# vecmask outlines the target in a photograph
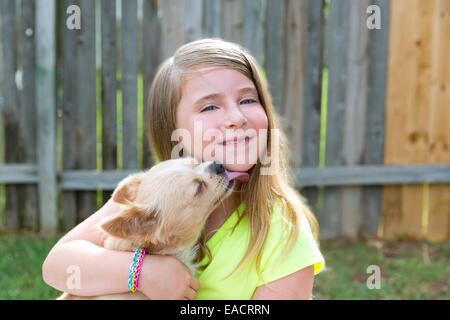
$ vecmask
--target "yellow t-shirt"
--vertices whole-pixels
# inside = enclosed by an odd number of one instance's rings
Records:
[[[244,216],[233,233],[232,229],[238,220],[237,211],[233,212],[220,228],[207,242],[212,258],[210,265],[204,270],[199,270],[196,275],[201,287],[197,294],[197,300],[250,300],[256,288],[266,283],[279,279],[308,266],[314,265],[314,274],[318,274],[323,269],[325,261],[314,239],[308,222],[305,217],[301,216],[299,232],[295,243],[285,259],[279,260],[287,243],[287,233],[282,233],[288,223],[281,215],[281,205],[276,201],[272,216],[271,225],[261,261],[262,280],[258,278],[254,263],[251,267],[247,264],[244,268],[240,268],[230,276],[226,278],[240,262],[248,246],[250,235],[248,216]],[[237,210],[242,213],[245,208],[245,204],[241,203]],[[199,265],[205,264],[209,259],[206,255]]]

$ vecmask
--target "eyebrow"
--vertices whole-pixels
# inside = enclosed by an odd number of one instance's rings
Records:
[[[199,104],[207,100],[218,98],[222,96],[221,94],[217,93],[213,93],[208,95],[207,95],[197,100],[196,100],[195,104]]]
[[[212,93],[200,98],[197,100],[196,100],[195,104],[199,104],[207,100],[218,98],[219,98],[224,95],[220,93]],[[256,88],[252,87],[244,87],[237,90],[237,92],[238,94],[249,93],[255,94],[258,98],[258,96]]]

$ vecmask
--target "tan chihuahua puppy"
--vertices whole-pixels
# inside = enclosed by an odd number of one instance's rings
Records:
[[[248,180],[248,174],[244,172],[227,172],[222,165],[212,161],[200,163],[193,158],[179,158],[161,162],[154,166],[148,171],[131,175],[120,182],[112,196],[113,200],[122,205],[122,209],[117,216],[110,218],[101,224],[101,228],[107,235],[104,247],[111,250],[128,251],[134,252],[137,248],[144,248],[150,253],[154,254],[175,256],[189,268],[194,276],[196,269],[194,261],[198,248],[198,241],[208,217],[220,203],[232,193],[235,178],[244,181]],[[82,297],[65,293],[57,299],[63,300],[78,299],[149,299],[140,292],[128,293],[91,297]]]

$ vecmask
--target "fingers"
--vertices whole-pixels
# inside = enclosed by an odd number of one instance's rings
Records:
[[[197,296],[197,292],[200,288],[200,284],[198,280],[194,277],[191,277],[189,286],[184,294],[184,299],[189,300],[195,300],[196,296]]]
[[[184,296],[185,294],[184,298],[188,300],[195,300],[197,295],[197,292],[192,289],[193,288],[188,288],[185,293]]]
[[[191,277],[190,286],[193,290],[198,291],[200,288],[200,284],[198,280],[194,277]]]

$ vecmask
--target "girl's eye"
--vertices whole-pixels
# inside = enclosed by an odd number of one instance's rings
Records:
[[[245,99],[241,101],[241,104],[249,104],[254,103],[257,101],[253,99]]]
[[[212,109],[217,107],[213,105],[209,106],[208,106],[201,110],[200,112],[208,111],[212,110],[214,110]]]

